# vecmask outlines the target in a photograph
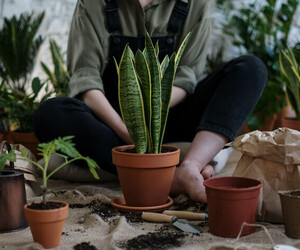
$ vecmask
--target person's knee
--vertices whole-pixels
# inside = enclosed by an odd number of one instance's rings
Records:
[[[41,134],[50,129],[55,121],[58,121],[63,114],[60,114],[64,111],[63,107],[68,99],[70,99],[70,97],[55,97],[49,99],[45,101],[41,104],[40,105],[34,115],[34,132],[38,137],[39,138]]]
[[[262,60],[255,56],[251,55],[244,55],[234,59],[230,64],[229,68],[226,70],[230,70],[233,74],[234,71],[236,75],[240,80],[238,85],[245,85],[240,87],[246,88],[250,91],[253,90],[257,95],[261,95],[267,84],[268,78],[268,74],[267,69],[265,65],[262,61]]]
[[[244,68],[245,76],[251,77],[255,77],[254,78],[253,84],[257,84],[260,85],[256,87],[266,88],[265,87],[267,83],[268,73],[266,66],[263,61],[259,58],[253,55],[245,55],[240,57],[240,60],[242,60],[243,68]]]
[[[60,111],[63,104],[68,98],[69,97],[53,97],[55,98],[51,98],[43,102],[38,108],[35,114],[35,120],[40,120],[41,117],[47,118],[47,117],[51,116],[52,113],[54,113],[58,114]]]

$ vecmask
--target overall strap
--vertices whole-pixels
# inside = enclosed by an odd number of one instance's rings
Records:
[[[188,13],[189,8],[188,5],[189,0],[178,0],[175,5],[172,12],[168,25],[167,30],[175,33],[175,34],[179,32],[181,28],[182,27]]]
[[[121,31],[121,24],[118,11],[118,6],[115,0],[105,0],[106,4],[105,10],[106,12],[108,23],[108,28],[109,32],[120,31]]]

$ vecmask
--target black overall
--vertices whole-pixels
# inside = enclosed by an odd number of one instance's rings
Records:
[[[206,130],[218,133],[227,137],[229,141],[233,140],[236,134],[254,108],[267,82],[267,71],[264,64],[257,58],[250,55],[245,55],[229,61],[198,83],[193,94],[188,95],[184,101],[170,109],[165,133],[164,142],[191,142],[198,131]],[[74,141],[79,152],[95,160],[103,170],[116,174],[116,167],[112,164],[111,153],[111,148],[125,144],[115,133],[112,129],[98,119],[88,107],[79,99],[67,97],[57,97],[44,102],[39,108],[35,117],[35,133],[41,142],[45,142],[61,136],[74,135]],[[144,37],[135,38],[116,35],[112,35],[110,39],[110,60],[103,76],[105,95],[115,109],[120,113],[117,97],[117,73],[112,57],[114,56],[119,62],[124,46],[128,41],[133,51],[144,48]],[[181,1],[177,1],[168,24],[169,34],[175,34],[180,31],[188,11],[188,4]],[[110,32],[122,33],[116,1],[107,1],[107,13]],[[174,36],[152,38],[154,42],[158,41],[160,48],[160,57],[162,58],[167,54],[171,54],[174,49]]]
[[[143,50],[145,46],[145,37],[140,36],[136,37],[131,37],[119,35],[110,35],[110,50],[109,61],[107,66],[102,77],[104,85],[105,95],[106,97],[117,112],[120,114],[120,110],[118,100],[118,80],[116,68],[115,63],[113,57],[119,63],[124,49],[127,43],[128,43],[134,54],[138,49]],[[161,62],[167,54],[170,56],[174,51],[174,43],[175,39],[174,34],[178,33],[180,30],[188,13],[188,4],[181,1],[177,1],[175,5],[168,24],[168,30],[171,35],[160,37],[152,37],[152,41],[154,45],[157,43],[159,44],[159,58]],[[122,35],[122,29],[119,17],[117,4],[115,0],[106,0],[106,13],[108,21],[108,29],[111,33],[116,32]]]

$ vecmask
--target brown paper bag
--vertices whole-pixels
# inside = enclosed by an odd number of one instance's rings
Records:
[[[300,189],[300,132],[298,131],[287,128],[280,128],[273,131],[267,131],[263,132],[259,131],[254,131],[236,138],[231,144],[234,148],[242,152],[243,154],[236,167],[233,176],[239,176],[253,178],[262,181],[263,185],[260,196],[259,202],[257,220],[275,223],[282,223],[282,216],[280,199],[277,191],[280,190]]]

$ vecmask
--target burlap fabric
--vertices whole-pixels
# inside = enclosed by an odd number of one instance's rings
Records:
[[[195,249],[272,249],[275,244],[282,244],[291,245],[300,248],[300,240],[292,240],[285,236],[283,225],[269,224],[262,224],[266,227],[268,234],[261,228],[257,228],[255,233],[237,239],[226,239],[221,237],[217,237],[209,233],[207,222],[198,222],[199,227],[204,231],[200,234],[190,234],[181,232],[170,224],[162,223],[151,223],[140,220],[137,216],[115,210],[109,205],[111,198],[121,195],[121,190],[118,182],[93,183],[89,184],[75,183],[59,180],[50,180],[49,186],[58,191],[59,197],[55,198],[52,194],[47,198],[52,199],[60,199],[69,202],[70,206],[70,211],[68,219],[66,221],[60,245],[57,249],[74,249],[80,245],[88,244],[96,249]],[[0,234],[0,249],[23,249],[27,250],[42,249],[44,248],[38,244],[33,242],[30,229],[26,229],[12,233]],[[171,208],[176,209],[180,208],[184,210],[195,211],[199,211],[205,209],[205,205],[200,203],[189,203],[190,201],[186,196],[182,195],[174,198],[174,203]],[[219,174],[224,176],[231,175],[241,154],[234,150],[225,167]],[[29,201],[41,199],[39,197],[28,197]],[[182,206],[185,204],[190,204],[190,206]]]

